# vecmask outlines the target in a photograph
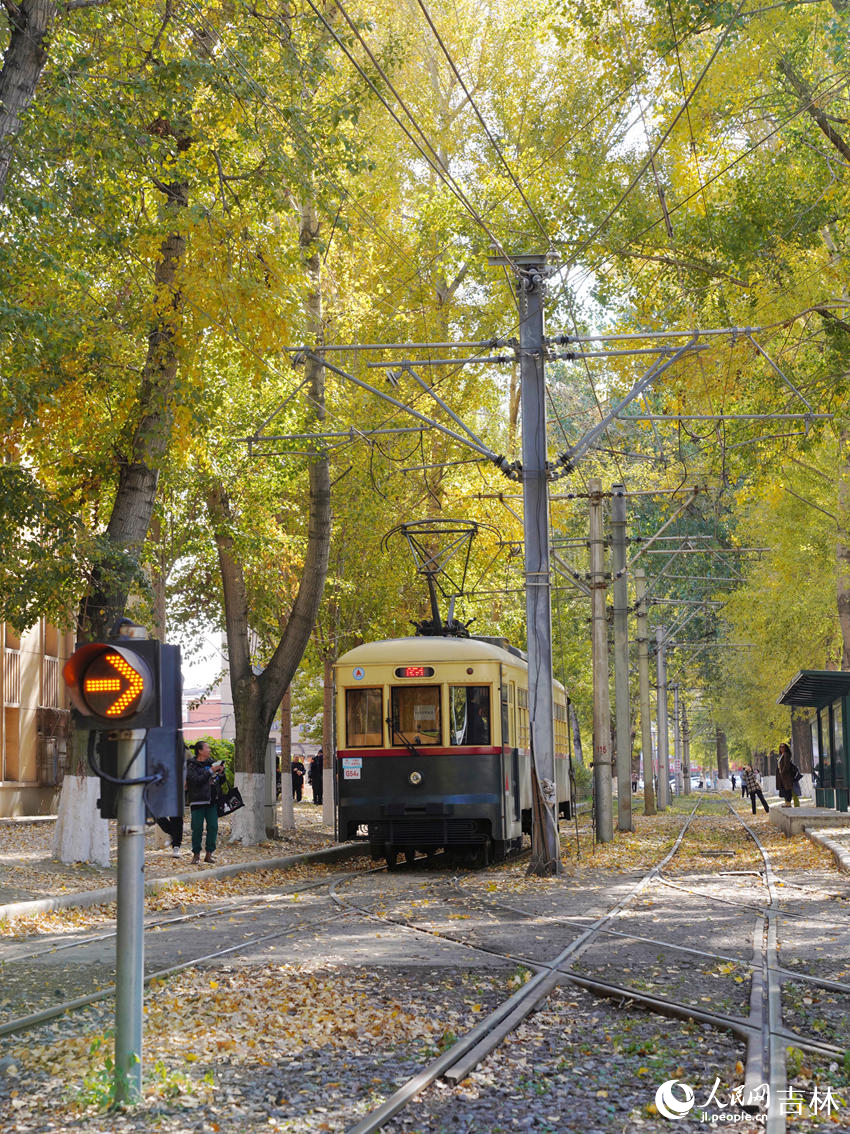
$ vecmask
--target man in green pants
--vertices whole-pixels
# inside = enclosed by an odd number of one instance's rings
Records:
[[[205,863],[214,863],[213,855],[216,848],[218,825],[218,802],[221,784],[224,778],[224,762],[213,763],[211,750],[208,742],[200,741],[194,745],[195,756],[187,761],[186,768],[187,791],[191,814],[193,864],[199,864],[204,825],[206,824]]]

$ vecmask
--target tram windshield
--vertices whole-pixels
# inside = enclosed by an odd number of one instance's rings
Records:
[[[348,747],[383,746],[383,726],[382,713],[383,705],[382,688],[357,688],[346,690],[346,741]]]
[[[490,745],[490,691],[488,686],[449,686],[450,726],[450,744],[455,745]]]
[[[393,733],[391,741],[392,745],[411,744],[418,746],[441,744],[440,685],[395,687],[391,688],[392,722]]]

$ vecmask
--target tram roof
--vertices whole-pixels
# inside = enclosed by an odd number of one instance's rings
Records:
[[[850,671],[825,671],[805,670],[799,672],[792,680],[780,696],[777,703],[792,706],[802,706],[820,708],[850,693]]]
[[[339,658],[337,664],[390,663],[399,664],[404,658],[419,663],[458,661],[468,657],[526,666],[525,658],[497,644],[472,637],[464,638],[433,636],[412,636],[403,638],[374,641],[353,648]]]

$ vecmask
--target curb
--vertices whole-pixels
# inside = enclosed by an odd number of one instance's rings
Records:
[[[804,832],[810,840],[823,846],[830,851],[835,859],[839,870],[850,873],[850,851],[834,840],[828,837],[828,833],[847,832],[848,828],[819,828],[805,827]]]
[[[216,878],[226,878],[245,872],[257,872],[263,870],[285,869],[303,862],[335,862],[358,856],[364,852],[367,844],[360,842],[339,844],[317,851],[296,855],[252,861],[231,865],[224,865],[206,870],[157,878],[145,883],[145,894],[155,894],[177,882],[195,882]],[[110,903],[117,900],[117,885],[96,890],[71,893],[49,898],[23,901],[0,906],[0,921],[16,917],[50,912],[71,907],[86,907]]]

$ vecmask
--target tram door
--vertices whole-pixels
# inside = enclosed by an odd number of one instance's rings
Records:
[[[514,681],[503,681],[501,686],[502,720],[502,734],[503,752],[505,746],[510,746],[510,778],[513,813],[512,819],[514,823],[519,822],[521,816],[519,756],[517,747],[516,724],[516,687]],[[505,760],[505,770],[507,775],[508,765]]]

